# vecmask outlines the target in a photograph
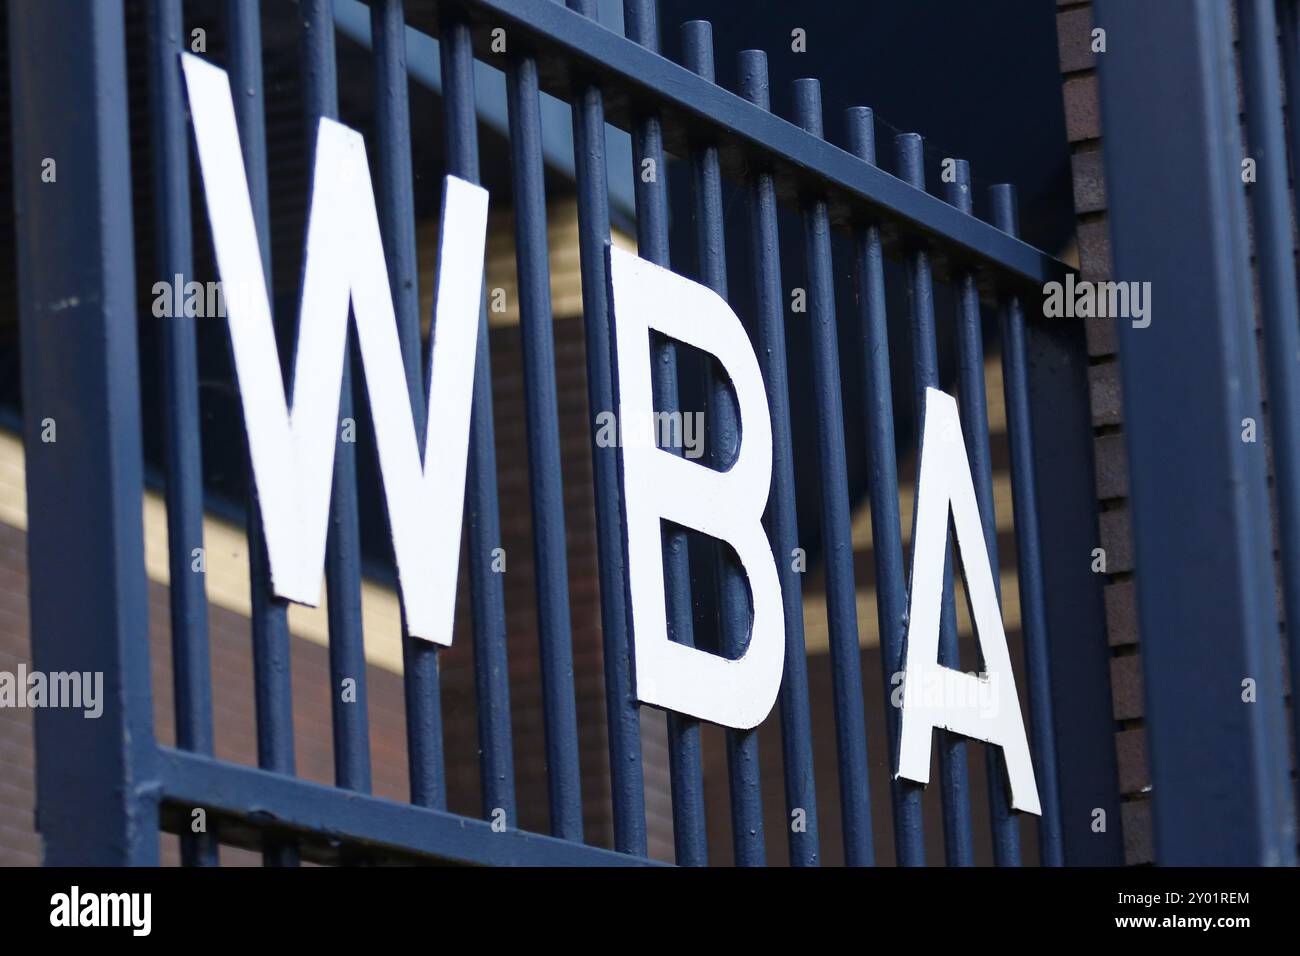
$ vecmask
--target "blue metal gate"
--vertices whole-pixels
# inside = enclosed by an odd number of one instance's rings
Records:
[[[889,809],[869,806],[866,722],[886,720],[895,743],[897,710],[865,714],[845,456],[838,327],[860,322],[861,351],[847,359],[865,381],[883,688],[901,668],[907,601],[886,309],[908,310],[914,394],[939,386],[933,283],[956,287],[961,412],[991,564],[998,569],[980,301],[996,303],[1001,322],[1031,740],[1043,805],[1037,852],[1041,863],[1117,862],[1118,810],[1099,582],[1086,571],[1096,532],[1081,360],[1070,333],[1026,323],[1025,309],[1066,267],[1018,239],[1013,187],[992,187],[990,222],[976,218],[967,164],[938,197],[927,191],[920,136],[897,136],[898,178],[879,169],[871,110],[849,110],[843,147],[826,140],[817,81],[797,82],[793,123],[771,113],[764,53],[744,52],[736,93],[715,84],[709,24],[687,24],[683,65],[659,56],[654,0],[625,0],[626,38],[594,22],[594,1],[480,0],[416,3],[372,0],[380,210],[391,276],[410,276],[415,258],[404,32],[410,24],[440,39],[448,173],[478,181],[473,60],[493,58],[493,29],[506,29],[508,98],[538,595],[551,834],[493,828],[487,808],[515,809],[502,584],[488,569],[500,536],[486,316],[482,320],[475,381],[466,521],[485,819],[446,812],[437,648],[403,638],[410,803],[372,797],[366,707],[334,707],[335,787],[295,778],[286,607],[270,593],[256,507],[249,507],[258,768],[214,759],[205,594],[184,542],[201,538],[203,509],[194,328],[168,322],[163,360],[177,746],[160,746],[153,732],[140,507],[144,487],[122,2],[59,2],[10,4],[16,170],[39,170],[42,157],[62,156],[57,190],[22,171],[17,177],[34,665],[43,670],[103,670],[108,694],[103,718],[90,724],[53,709],[37,716],[39,819],[49,862],[156,863],[160,829],[180,833],[186,863],[216,863],[218,841],[262,849],[268,862],[429,859],[489,864],[648,863],[639,709],[632,685],[617,450],[592,440],[615,850],[583,845],[548,276],[539,93],[571,103],[590,408],[615,408],[605,251],[609,237],[604,124],[630,131],[635,161],[683,156],[693,169],[701,280],[726,297],[729,278],[722,233],[722,179],[741,184],[748,195],[752,258],[729,276],[753,282],[757,312],[749,318],[771,403],[776,466],[766,525],[777,555],[796,548],[795,481],[819,484],[842,834],[818,833],[799,575],[779,561],[787,623],[785,675],[779,706],[787,810],[804,810],[806,826],[786,829],[791,861],[815,865],[821,840],[842,839],[847,863],[873,863],[871,813],[891,812],[897,862],[925,862],[920,786],[896,779]],[[188,136],[178,57],[187,37],[180,0],[149,0],[159,275],[192,273]],[[355,449],[338,445],[327,559],[331,680],[363,672]],[[777,204],[797,209],[802,219],[815,390],[816,462],[793,456]],[[952,866],[972,863],[972,827],[991,826],[996,863],[1020,863],[1019,818],[1009,810],[999,752],[989,747],[989,821],[972,821],[965,743],[943,734],[940,756],[944,856]],[[228,65],[264,255],[270,248],[258,3],[228,0]],[[678,863],[706,863],[699,724],[670,714],[673,827]],[[755,732],[727,733],[736,862],[766,861]],[[333,12],[329,0],[301,0],[306,119],[337,115]],[[636,176],[637,239],[641,256],[668,265],[668,211],[664,183]],[[412,401],[422,410],[419,297],[393,281]],[[670,626],[688,635],[692,600],[684,547],[666,539]],[[723,645],[742,639],[748,610],[743,584],[724,572],[719,585]],[[852,237],[855,301],[834,301],[832,233]],[[951,557],[943,602],[941,660],[958,664]],[[659,407],[678,408],[673,347],[660,345]],[[906,263],[907,301],[885,302],[884,258]],[[208,833],[189,832],[193,807],[212,815]],[[1091,828],[1095,807],[1115,821],[1101,838]],[[58,443],[41,443],[44,418],[59,421]],[[736,422],[719,413],[710,427],[734,433]]]
[[[1130,40],[1104,59],[1100,73],[1114,232],[1115,279],[1148,281],[1163,296],[1166,322],[1146,328],[1120,326],[1137,566],[1161,569],[1138,579],[1152,772],[1153,826],[1157,857],[1168,864],[1296,865],[1294,755],[1288,744],[1286,687],[1289,664],[1292,746],[1300,745],[1300,712],[1295,695],[1300,677],[1300,332],[1292,224],[1294,193],[1287,171],[1300,168],[1300,131],[1294,110],[1300,91],[1300,6],[1293,0],[1242,0],[1237,3],[1099,0],[1098,24]],[[1268,444],[1243,441],[1245,427],[1268,422]],[[1259,164],[1258,182],[1242,174],[1246,162]]]

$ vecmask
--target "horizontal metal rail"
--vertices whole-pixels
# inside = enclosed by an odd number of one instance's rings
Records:
[[[655,861],[515,829],[494,831],[491,823],[443,811],[397,802],[160,746],[157,765],[163,804],[191,808],[200,805],[219,818],[244,822],[259,831],[279,829],[301,835],[304,841],[314,835],[334,844],[343,843],[353,850],[481,865],[613,866],[656,865]],[[233,835],[223,828],[223,842]]]
[[[582,83],[593,83],[605,93],[605,121],[625,130],[632,131],[639,114],[659,113],[667,152],[686,157],[689,142],[703,139],[716,145],[724,173],[740,181],[755,166],[770,167],[779,200],[792,203],[808,191],[825,198],[832,223],[843,225],[865,220],[879,224],[887,250],[900,238],[933,244],[935,277],[947,278],[958,260],[968,260],[965,268],[991,267],[1006,279],[1038,285],[1065,279],[1068,265],[874,166],[663,57],[560,5],[536,0],[474,0],[462,8],[473,27],[476,58],[505,67],[505,55],[491,51],[492,29],[505,28],[512,56],[522,48],[537,58],[541,90],[569,102]],[[408,25],[436,37],[439,10],[461,5],[432,0],[408,11]]]

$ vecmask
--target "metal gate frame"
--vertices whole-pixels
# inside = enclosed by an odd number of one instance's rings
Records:
[[[609,237],[603,123],[632,131],[635,156],[685,155],[696,169],[703,248],[720,249],[719,188],[724,173],[749,187],[763,373],[771,396],[776,460],[768,530],[778,546],[795,534],[775,208],[782,201],[803,211],[819,401],[817,421],[846,859],[872,863],[853,570],[834,555],[849,535],[829,233],[844,228],[855,237],[866,376],[883,653],[901,661],[905,600],[881,263],[885,251],[908,261],[918,390],[935,383],[932,276],[957,284],[965,429],[990,551],[995,543],[982,373],[978,297],[1000,302],[1033,746],[1045,806],[1039,836],[1043,863],[1118,862],[1119,818],[1100,580],[1086,570],[1097,536],[1082,331],[1026,322],[1019,299],[1033,302],[1067,267],[1017,239],[1013,191],[994,186],[995,225],[972,217],[968,167],[943,199],[926,193],[918,135],[896,142],[907,182],[877,169],[870,110],[849,111],[849,152],[824,140],[816,81],[798,81],[798,126],[770,113],[762,53],[743,55],[744,98],[714,84],[708,24],[689,27],[687,67],[659,57],[653,0],[626,0],[627,39],[594,22],[594,1],[470,0],[414,4],[410,23],[441,37],[449,172],[477,180],[472,59],[492,59],[490,29],[505,26],[512,41],[508,69],[522,297],[545,288],[546,266],[526,250],[544,215],[536,104],[539,89],[573,103],[590,405],[614,408],[604,250]],[[268,599],[264,568],[253,576],[259,768],[242,767],[211,757],[211,711],[203,588],[172,591],[178,747],[159,746],[153,732],[140,504],[143,482],[122,0],[10,3],[33,657],[39,670],[103,670],[107,702],[98,722],[50,708],[36,714],[38,817],[48,863],[157,864],[160,826],[183,834],[186,863],[215,863],[215,841],[186,835],[189,807],[206,807],[225,841],[263,847],[269,862],[338,858],[339,846],[375,858],[425,858],[487,864],[646,864],[638,708],[631,684],[616,449],[594,447],[616,853],[568,840],[572,700],[565,709],[566,578],[539,583],[553,836],[493,827],[442,809],[435,653],[407,639],[407,688],[413,799],[409,805],[369,796],[364,708],[335,716],[336,787],[294,778],[288,690],[274,662],[288,651],[283,607]],[[150,2],[164,274],[189,272],[188,135],[179,86],[180,2]],[[475,572],[475,556],[496,545],[496,496],[487,348],[480,344],[467,506],[476,653],[505,657],[500,585]],[[808,835],[789,834],[793,862],[816,863],[818,838],[811,776],[798,773],[811,757],[797,579],[783,579],[790,635],[780,704],[788,803],[809,810]],[[192,335],[177,323],[167,342],[168,523],[191,528],[203,512],[196,439],[183,437],[196,408]],[[230,68],[240,89],[240,123],[256,205],[266,197],[257,4],[232,0]],[[697,726],[678,718],[670,722],[678,862],[704,862]],[[753,732],[728,734],[738,862],[764,861]],[[479,673],[486,801],[513,808],[505,686]],[[335,113],[333,21],[328,0],[303,0],[309,118]],[[330,540],[331,673],[359,659],[362,638],[346,597],[360,582],[354,551]],[[960,741],[941,746],[947,860],[969,863],[971,824]],[[409,268],[409,165],[397,159],[380,169],[385,243],[395,275]],[[530,456],[558,463],[553,380],[542,374],[527,383]],[[924,862],[918,787],[898,780],[892,801],[899,863]],[[640,254],[667,264],[664,189],[636,180]],[[404,76],[401,2],[373,1],[377,69]],[[524,305],[525,361],[546,372],[550,313],[538,295]],[[388,155],[410,156],[405,101],[390,95],[377,112]],[[1018,841],[991,763],[993,825],[998,863],[1019,863]],[[558,469],[534,468],[535,526],[564,532],[554,513]],[[355,535],[355,474],[340,455],[332,515]],[[397,303],[405,341],[418,343],[418,304]],[[726,289],[720,251],[700,264],[706,283]],[[670,610],[686,596],[682,569],[669,561]],[[59,156],[58,186],[40,182],[41,158]],[[1089,826],[1099,806],[1115,823],[1101,835]],[[45,418],[58,421],[58,442],[40,440]],[[945,653],[953,653],[956,629],[945,627]]]
[[[1300,747],[1300,711],[1295,698],[1300,672],[1300,539],[1300,338],[1282,79],[1292,111],[1300,96],[1300,6],[1292,0],[1240,0],[1235,45],[1231,5],[1212,0],[1097,1],[1097,24],[1125,42],[1115,43],[1099,64],[1113,239],[1114,279],[1150,282],[1161,296],[1161,320],[1143,329],[1120,325],[1121,365],[1136,557],[1137,581],[1157,861],[1171,865],[1296,865],[1295,783],[1287,726],[1282,620],[1289,649],[1293,738]],[[1248,192],[1255,218],[1252,243],[1241,163],[1248,156],[1256,158],[1261,175]],[[1242,442],[1245,419],[1265,430],[1264,397],[1268,399],[1268,441]],[[1273,463],[1278,552],[1275,565],[1267,456]],[[1300,162],[1300,130],[1290,123],[1291,163]],[[1247,702],[1241,682],[1256,681],[1255,698]],[[1259,277],[1258,312],[1252,274]]]

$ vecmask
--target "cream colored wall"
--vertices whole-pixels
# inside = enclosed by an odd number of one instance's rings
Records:
[[[205,588],[208,602],[247,617],[251,612],[247,538],[242,528],[208,514],[203,521],[203,544],[206,567]],[[366,661],[399,674],[402,670],[400,605],[393,590],[363,579],[362,586],[362,612]],[[27,527],[24,452],[20,438],[12,434],[0,431],[0,521],[25,532]],[[169,582],[167,510],[161,494],[147,490],[142,505],[146,572],[149,579],[166,586]],[[290,630],[297,636],[322,645],[328,645],[327,607],[322,587],[322,603],[317,609],[294,604],[289,607]]]

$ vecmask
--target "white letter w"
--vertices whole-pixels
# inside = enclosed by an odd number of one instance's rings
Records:
[[[319,603],[350,303],[356,321],[406,622],[412,636],[451,645],[463,505],[471,402],[481,296],[488,196],[485,190],[452,176],[445,179],[424,462],[421,458],[400,352],[396,321],[364,142],[359,132],[322,117],[316,147],[291,408],[286,402],[263,267],[227,73],[190,54],[181,54],[217,262],[227,299],[228,323],[275,594],[313,607]]]

